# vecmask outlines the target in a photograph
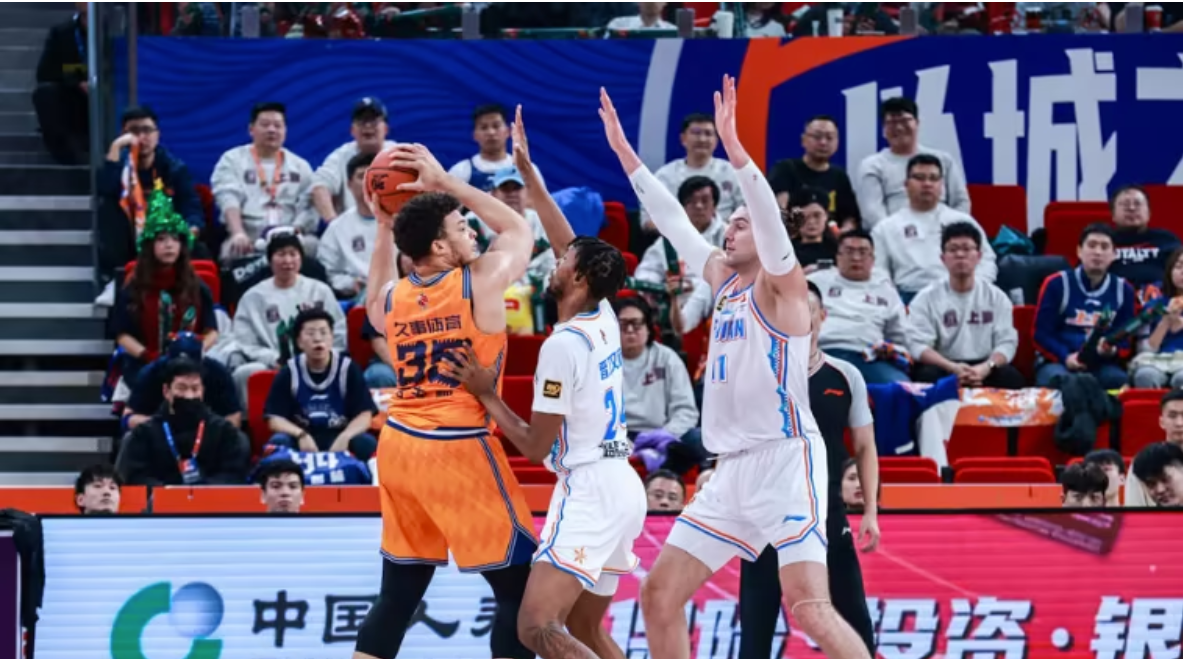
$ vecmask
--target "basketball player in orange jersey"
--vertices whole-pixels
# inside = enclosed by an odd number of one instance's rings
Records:
[[[470,348],[479,364],[501,368],[506,348],[504,293],[523,274],[532,255],[535,238],[523,217],[495,198],[447,174],[427,148],[417,144],[401,144],[393,148],[393,165],[418,172],[417,182],[400,184],[400,189],[418,193],[393,218],[375,203],[372,207],[380,226],[370,267],[366,306],[371,324],[384,330],[397,380],[377,454],[383,528],[383,576],[378,598],[360,629],[353,659],[394,659],[399,653],[407,628],[428,587],[437,566],[447,565],[450,551],[460,571],[481,572],[493,590],[498,605],[490,638],[493,658],[532,659],[535,655],[519,642],[515,627],[536,543],[530,510],[498,440],[490,436],[488,414],[477,398],[440,370],[440,361],[453,349]],[[498,235],[488,251],[478,256],[475,234],[457,210],[467,206]],[[395,277],[394,245],[414,262],[414,271],[394,285]]]

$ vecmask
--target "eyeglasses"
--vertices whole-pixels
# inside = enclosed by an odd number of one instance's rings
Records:
[[[821,142],[832,142],[838,140],[838,135],[835,133],[807,132],[805,135],[811,139]]]
[[[842,248],[838,250],[838,254],[853,258],[861,258],[868,257],[872,254],[873,250],[872,248]]]
[[[126,132],[139,136],[149,135],[157,132],[159,128],[152,126],[134,126],[126,129]]]
[[[628,331],[638,331],[645,328],[645,322],[642,320],[623,320],[619,320],[619,326],[621,330]]]

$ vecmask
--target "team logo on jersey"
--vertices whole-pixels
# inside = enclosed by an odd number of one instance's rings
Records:
[[[420,293],[417,299],[418,306],[422,309],[426,309],[428,305],[428,296],[424,293]]]
[[[542,395],[547,398],[556,399],[560,398],[562,393],[562,383],[548,379],[544,381],[543,386]]]

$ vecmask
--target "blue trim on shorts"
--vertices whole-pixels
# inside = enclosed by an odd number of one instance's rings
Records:
[[[504,568],[513,565],[528,564],[537,546],[532,533],[521,526],[516,516],[514,507],[495,459],[485,437],[480,437],[479,441],[488,461],[491,472],[497,484],[501,496],[513,526],[513,534],[503,561],[482,565],[458,568],[462,572],[480,572]]]
[[[561,571],[577,578],[586,588],[590,589],[595,587],[596,583],[587,577],[561,565],[551,554],[551,549],[548,548],[534,559],[534,563],[544,560],[549,564]]]
[[[443,560],[419,558],[400,558],[380,549],[380,554],[383,559],[397,565],[426,565],[440,567],[448,565],[448,560]]]
[[[723,537],[679,515],[675,522],[684,524],[688,527],[706,535],[711,538],[734,547],[741,551],[745,556],[749,556],[753,561],[757,558],[757,554],[753,553],[747,548],[740,544],[732,540]]]
[[[436,440],[482,439],[489,434],[489,429],[485,427],[440,427],[429,430],[415,428],[400,423],[391,416],[386,419],[386,426],[417,439]]]

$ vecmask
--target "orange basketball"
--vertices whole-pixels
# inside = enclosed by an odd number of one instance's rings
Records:
[[[400,184],[417,181],[418,173],[413,170],[392,165],[390,154],[384,152],[377,155],[366,172],[365,183],[366,188],[383,210],[393,216],[397,213],[405,203],[418,193],[397,189]]]

